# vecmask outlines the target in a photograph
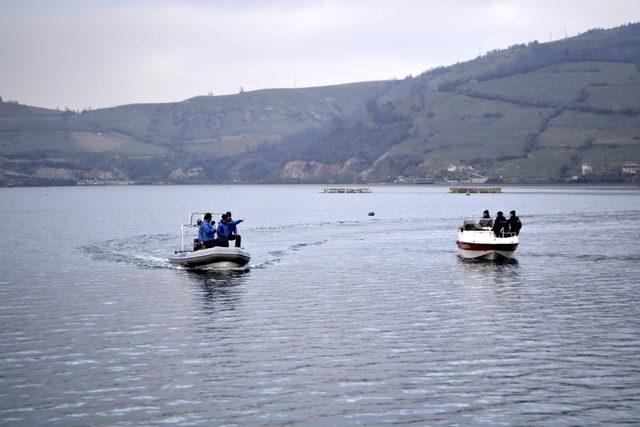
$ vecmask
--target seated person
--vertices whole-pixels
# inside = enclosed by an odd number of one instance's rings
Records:
[[[211,220],[212,218],[211,213],[206,213],[200,226],[198,232],[198,238],[201,243],[201,247],[206,248],[210,248],[218,245],[218,241],[215,237],[216,232],[215,227],[215,222]]]
[[[492,230],[494,233],[496,237],[501,237],[502,232],[504,231],[508,231],[508,223],[506,219],[501,211],[499,211],[496,216]]]
[[[511,232],[516,234],[514,235],[519,235],[519,232],[522,227],[522,224],[520,220],[516,215],[516,211],[512,210],[511,212],[510,210],[510,216],[508,220],[509,230]]]
[[[242,219],[235,221],[232,218],[232,213],[227,211],[226,215],[227,237],[229,241],[235,241],[235,247],[240,249],[241,245],[241,236],[237,234],[237,230],[236,225],[244,221]]]
[[[479,222],[480,227],[492,227],[493,225],[493,221],[491,218],[488,210],[485,210],[482,217]]]
[[[227,213],[222,214],[221,218],[218,224],[217,230],[219,246],[225,247],[229,247],[228,236],[228,228],[226,218],[227,220]]]

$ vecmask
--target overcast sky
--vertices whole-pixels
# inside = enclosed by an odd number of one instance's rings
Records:
[[[429,68],[474,58],[478,53],[536,39],[543,41],[574,35],[594,27],[609,27],[640,20],[640,0],[487,0],[435,1],[421,0],[357,1],[353,0],[301,1],[216,1],[194,0],[173,1],[63,0],[58,1],[0,0],[0,94],[3,98],[46,107],[96,108],[136,102],[162,102],[179,100],[210,92],[217,94],[236,93],[241,86],[246,90],[277,87],[300,87],[395,78],[417,74]]]

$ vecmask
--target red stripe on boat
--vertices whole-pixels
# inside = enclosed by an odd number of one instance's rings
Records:
[[[477,251],[489,251],[493,250],[500,251],[515,251],[518,245],[517,243],[511,244],[490,244],[470,243],[457,241],[457,246],[461,249]]]

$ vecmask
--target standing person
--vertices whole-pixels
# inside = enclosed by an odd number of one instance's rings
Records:
[[[519,232],[522,227],[522,224],[518,216],[516,216],[516,212],[517,211],[514,210],[510,211],[510,216],[508,220],[509,230],[510,231],[516,235],[519,235]]]
[[[222,214],[221,218],[218,224],[217,230],[218,238],[219,245],[223,247],[227,247],[229,246],[228,237],[228,229],[226,219],[226,214]]]
[[[216,242],[215,235],[216,234],[215,223],[212,219],[211,213],[205,213],[202,221],[199,227],[198,234],[198,238],[202,247],[206,248],[210,248],[216,246]]]
[[[237,234],[237,230],[236,226],[245,220],[242,219],[235,221],[232,218],[232,212],[226,212],[226,221],[228,234],[227,235],[228,240],[232,240],[235,241],[235,247],[240,249],[241,245],[241,235]]]
[[[491,218],[488,210],[484,210],[483,215],[478,224],[482,227],[490,227],[493,225],[493,221]]]
[[[503,231],[507,230],[508,224],[507,220],[506,219],[503,215],[502,211],[499,211],[496,216],[492,230],[494,233],[496,237],[501,237],[500,236],[502,232]]]

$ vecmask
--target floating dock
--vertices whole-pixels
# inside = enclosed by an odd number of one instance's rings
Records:
[[[449,193],[466,194],[472,194],[499,193],[503,192],[501,187],[450,187],[448,191]]]
[[[334,193],[339,194],[337,193],[343,194],[350,193],[348,194],[361,193],[359,194],[366,193],[371,193],[371,190],[367,187],[358,188],[340,187],[325,187],[321,189],[321,193],[334,194]]]

